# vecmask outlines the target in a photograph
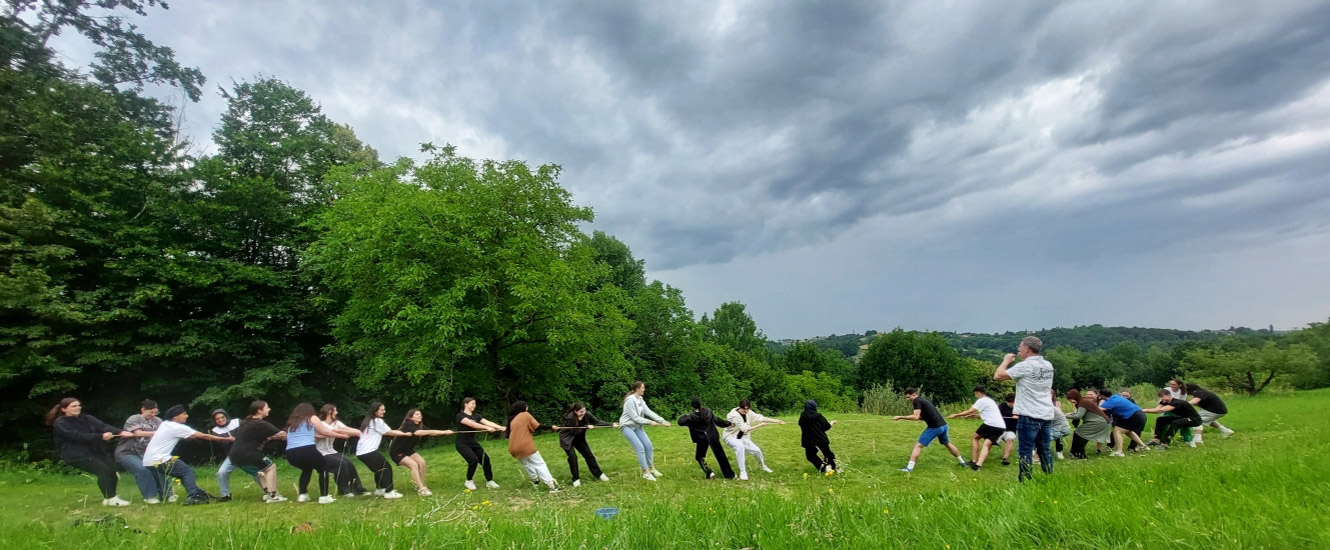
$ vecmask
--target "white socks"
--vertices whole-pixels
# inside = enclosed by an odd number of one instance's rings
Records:
[[[906,468],[910,470],[911,470],[915,467],[916,463],[915,461],[909,461]]]

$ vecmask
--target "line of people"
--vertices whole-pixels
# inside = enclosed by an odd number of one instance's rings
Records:
[[[253,477],[268,503],[287,501],[278,491],[276,465],[264,451],[269,442],[284,442],[286,461],[299,472],[296,501],[311,502],[308,489],[317,474],[320,504],[334,502],[330,487],[347,497],[374,495],[393,500],[404,496],[395,489],[393,464],[405,468],[419,495],[429,496],[426,459],[415,450],[422,437],[454,436],[455,449],[468,465],[463,488],[476,491],[475,474],[482,471],[488,488],[497,489],[491,459],[474,435],[507,432],[508,450],[533,484],[557,493],[561,490],[535,445],[534,434],[544,430],[557,430],[575,488],[582,483],[579,454],[593,480],[610,481],[587,442],[586,431],[598,428],[618,429],[634,450],[643,479],[654,482],[663,475],[655,466],[654,449],[645,427],[671,425],[645,404],[645,384],[639,380],[625,397],[618,422],[600,421],[579,401],[566,410],[559,425],[543,426],[531,415],[525,402],[514,403],[506,427],[480,415],[475,398],[465,397],[450,429],[426,429],[420,409],[409,409],[397,429],[389,428],[383,403],[371,402],[358,430],[341,422],[337,405],[327,404],[317,411],[308,402],[297,405],[280,428],[269,421],[270,407],[262,400],[253,402],[245,419],[232,419],[221,409],[213,411],[213,428],[203,433],[185,424],[189,415],[183,405],[175,405],[159,416],[156,402],[145,400],[120,430],[82,412],[81,402],[67,397],[48,412],[59,456],[69,465],[95,475],[106,506],[129,505],[117,495],[118,469],[133,476],[145,503],[175,502],[172,478],[183,486],[187,504],[231,500],[230,475],[238,469]],[[947,448],[961,466],[981,470],[995,445],[1002,445],[1004,466],[1013,446],[1019,447],[1019,480],[1029,479],[1034,463],[1052,474],[1054,459],[1049,442],[1055,442],[1058,460],[1063,458],[1063,437],[1072,436],[1071,457],[1085,459],[1088,443],[1114,448],[1110,456],[1121,456],[1128,439],[1136,449],[1167,448],[1176,433],[1190,434],[1192,447],[1201,443],[1203,426],[1213,426],[1226,438],[1234,433],[1217,421],[1228,412],[1221,399],[1212,392],[1176,379],[1159,392],[1159,406],[1143,410],[1126,396],[1073,389],[1065,394],[1075,410],[1066,414],[1051,386],[1052,366],[1038,354],[1042,344],[1031,336],[996,369],[994,380],[1015,380],[1017,390],[998,405],[982,386],[974,388],[975,402],[970,408],[947,418],[977,418],[982,421],[972,437],[969,460],[950,440],[947,422],[936,406],[911,387],[905,393],[915,412],[893,419],[921,421],[926,425],[901,472],[912,472],[923,450],[935,440]],[[750,454],[764,472],[772,473],[752,432],[785,421],[760,415],[745,398],[721,419],[694,397],[691,411],[678,419],[696,446],[695,458],[706,480],[717,476],[706,460],[711,452],[723,478],[747,481]],[[827,433],[837,423],[822,416],[814,400],[808,400],[798,422],[807,460],[817,471],[831,476],[838,468]],[[226,455],[217,472],[218,498],[199,488],[192,467],[172,454],[177,444],[190,438],[225,444]],[[371,472],[375,489],[370,492],[346,453],[351,452]],[[1149,445],[1140,439],[1148,413],[1161,414]],[[380,451],[384,437],[390,437],[387,461]],[[108,454],[104,442],[118,438],[113,453]],[[738,468],[733,468],[725,447],[733,451]],[[336,442],[357,438],[354,445]]]

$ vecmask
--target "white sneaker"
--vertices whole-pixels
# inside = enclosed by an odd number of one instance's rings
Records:
[[[464,488],[474,491],[478,489],[472,480],[466,480],[464,483]]]
[[[385,496],[386,492],[384,489],[377,489],[373,492],[373,496],[377,496],[381,497]]]
[[[1227,439],[1232,436],[1235,432],[1231,430],[1230,431],[1226,431],[1221,433],[1221,439]]]
[[[773,473],[773,470],[766,466],[767,465],[762,465],[761,468],[764,472],[769,473]]]
[[[1125,454],[1120,452],[1114,451],[1115,452],[1111,452],[1109,456],[1112,457],[1123,457],[1127,456]]]
[[[297,502],[302,503],[310,502],[310,497],[306,494],[299,494],[297,498]]]
[[[649,472],[642,474],[642,478],[649,481],[657,481],[657,479]]]
[[[1056,457],[1059,460],[1064,460],[1064,457],[1062,452],[1057,452]]]
[[[561,492],[561,488],[560,490],[557,486],[550,486],[549,493],[553,494]]]
[[[747,481],[748,480],[748,476],[746,472],[741,472],[739,476],[739,480],[743,481]]]
[[[599,480],[607,482],[611,480],[610,479],[606,474],[602,473],[599,477]]]
[[[572,486],[575,487],[580,487],[580,480],[575,480],[572,482]]]
[[[1192,442],[1188,442],[1188,446],[1192,448],[1196,448],[1197,446],[1195,441],[1190,441]]]
[[[285,502],[289,500],[287,498],[279,494],[272,494],[274,495],[266,496],[265,500],[269,503],[274,503]]]
[[[387,492],[382,495],[383,499],[398,499],[403,497],[404,495],[394,490],[394,491]]]
[[[329,504],[335,502],[336,499],[330,495],[326,496],[321,496],[318,501],[319,504]]]
[[[117,496],[113,496],[112,498],[106,499],[103,500],[103,505],[108,506],[120,507],[129,505],[129,502],[125,501]]]
[[[167,501],[170,503],[174,503],[178,501],[178,495],[172,494],[168,497]]]
[[[144,499],[144,503],[147,504],[160,504],[160,500],[157,498],[146,498],[148,499]]]
[[[493,489],[497,489],[500,487],[496,482],[492,481],[487,481],[486,484],[487,488]]]
[[[651,474],[656,477],[663,477],[663,474],[659,471],[653,467],[650,471]]]

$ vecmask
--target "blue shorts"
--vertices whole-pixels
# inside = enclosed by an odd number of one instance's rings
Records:
[[[928,428],[922,432],[918,440],[919,445],[926,447],[935,439],[945,446],[950,443],[948,432],[948,425],[944,424],[943,426],[935,428]]]

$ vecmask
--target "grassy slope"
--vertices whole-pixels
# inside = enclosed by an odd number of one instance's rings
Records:
[[[99,506],[91,478],[27,472],[0,472],[0,547],[156,548],[342,548],[361,547],[692,548],[923,547],[927,548],[1026,547],[1061,548],[1172,547],[1187,548],[1330,547],[1330,482],[1324,468],[1330,444],[1330,390],[1233,400],[1226,424],[1240,432],[1231,440],[1208,437],[1206,446],[1124,458],[1058,462],[1056,474],[1018,486],[1013,467],[993,466],[979,473],[959,469],[942,447],[929,447],[912,476],[897,472],[922,425],[859,415],[837,415],[843,422],[832,431],[832,443],[842,462],[842,473],[828,479],[817,475],[803,459],[796,425],[775,426],[755,432],[776,474],[752,470],[752,482],[703,481],[692,459],[692,447],[683,428],[651,428],[664,478],[655,485],[637,478],[631,449],[615,430],[593,430],[590,439],[612,481],[594,482],[552,496],[530,486],[499,440],[488,442],[502,490],[461,493],[464,464],[448,444],[426,450],[433,497],[408,496],[398,501],[340,499],[336,504],[262,504],[253,482],[237,474],[232,481],[240,502],[193,507],[141,505],[131,479],[122,479],[120,494],[137,504],[117,511]],[[536,442],[558,479],[567,482],[568,469],[554,437],[542,436]],[[71,525],[76,518],[97,518],[116,513],[141,532]],[[952,421],[965,454],[975,421]],[[618,506],[621,515],[609,522],[593,515],[594,508]],[[279,480],[291,498],[292,469],[283,462]],[[202,487],[215,491],[211,471],[202,471]],[[309,522],[311,531],[293,535],[291,527]],[[396,470],[399,487],[410,485],[403,469]]]

